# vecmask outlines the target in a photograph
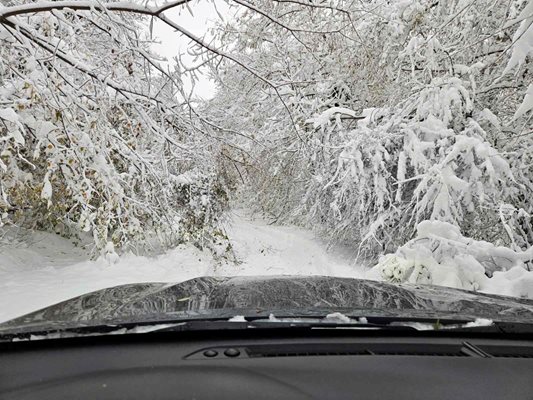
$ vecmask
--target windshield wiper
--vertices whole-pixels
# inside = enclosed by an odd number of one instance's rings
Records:
[[[270,321],[262,319],[251,320],[253,321],[239,322],[235,322],[226,320],[220,321],[191,321],[171,327],[159,329],[158,332],[171,331],[188,331],[211,330],[238,330],[261,329],[348,329],[371,330],[393,330],[397,331],[416,330],[416,328],[409,326],[392,325],[386,324],[362,323],[346,323],[326,322],[304,321],[306,320],[288,322],[280,321]]]
[[[495,322],[485,320],[444,320],[425,318],[396,318],[392,317],[342,318],[292,317],[286,318],[276,318],[252,317],[237,319],[218,318],[212,319],[169,320],[138,323],[130,323],[107,325],[106,324],[59,329],[41,329],[33,331],[9,332],[0,335],[0,341],[11,341],[56,339],[74,337],[112,335],[158,332],[228,331],[287,329],[304,331],[321,329],[338,330],[362,330],[408,332],[415,332],[419,331],[430,332],[435,335],[457,332],[498,333],[503,334],[533,334],[533,323],[523,323]]]
[[[209,320],[191,321],[173,326],[158,329],[157,332],[213,330],[237,330],[260,329],[300,329],[307,330],[311,329],[368,330],[407,331],[473,332],[500,332],[517,333],[533,332],[533,324],[518,324],[497,323],[487,320],[476,320],[472,321],[454,320],[424,319],[417,318],[411,319],[384,317],[341,320],[336,320],[325,317],[321,319],[304,317],[298,318],[251,318],[247,320]],[[501,329],[501,324],[507,329]]]

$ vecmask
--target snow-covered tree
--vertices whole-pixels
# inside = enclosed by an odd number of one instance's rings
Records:
[[[147,15],[158,16],[167,8],[184,3],[180,0],[157,9],[134,3],[74,2],[12,4],[7,7],[0,6],[0,223],[55,231],[64,235],[92,234],[96,247],[112,253],[114,246],[147,246],[155,236],[165,245],[189,240],[199,245],[208,245],[220,240],[223,234],[217,223],[228,201],[226,182],[218,170],[219,144],[206,137],[206,128],[193,118],[188,105],[179,99],[183,89],[179,64],[172,70],[161,68],[157,55],[151,54]]]
[[[243,2],[251,10],[232,26],[222,28],[221,39],[245,56],[251,69],[269,79],[261,82],[248,72],[230,65],[218,72],[219,91],[212,107],[227,110],[220,122],[255,136],[261,145],[247,144],[258,162],[246,171],[258,204],[277,217],[319,228],[335,239],[347,242],[373,257],[396,248],[413,237],[421,220],[438,220],[458,226],[465,235],[522,250],[533,244],[531,224],[533,176],[531,157],[531,67],[532,2],[519,0],[506,2],[457,0],[362,1],[304,2],[279,0]]]

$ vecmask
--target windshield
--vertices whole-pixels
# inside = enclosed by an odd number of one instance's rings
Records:
[[[319,309],[324,315],[340,310],[358,314],[449,316],[455,313],[498,320],[533,321],[533,29],[533,0],[332,0],[298,0],[54,1],[0,0],[0,324],[59,303],[63,304],[18,320],[17,325],[60,321],[75,326],[86,320],[165,320],[179,312],[224,310],[224,318],[249,313],[297,315]],[[208,295],[218,289],[220,295],[214,303]],[[254,279],[235,282],[230,279],[244,276]]]

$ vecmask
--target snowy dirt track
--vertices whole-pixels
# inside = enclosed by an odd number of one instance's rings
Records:
[[[0,322],[4,321],[87,292],[123,284],[146,282],[178,282],[201,276],[270,275],[324,275],[346,277],[363,277],[364,268],[354,266],[352,259],[337,249],[332,253],[327,251],[325,244],[315,238],[311,232],[296,227],[271,225],[260,219],[253,219],[241,212],[232,214],[232,223],[228,225],[227,230],[239,262],[217,262],[210,255],[191,246],[183,245],[156,257],[147,257],[125,254],[113,265],[102,259],[94,261],[68,241],[55,235],[40,233],[35,234],[15,246],[3,244],[0,251]]]

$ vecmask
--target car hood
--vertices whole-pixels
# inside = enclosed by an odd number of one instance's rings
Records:
[[[351,316],[415,318],[466,319],[485,318],[508,322],[533,322],[533,301],[524,299],[478,293],[437,286],[408,284],[396,285],[361,279],[313,276],[305,277],[297,276],[257,277],[202,277],[178,283],[144,283],[123,285],[100,290],[73,298],[1,324],[0,332],[60,329],[86,326],[217,318],[227,318],[238,315],[250,317],[262,317],[271,314],[282,317],[322,316],[332,312],[342,312]]]

